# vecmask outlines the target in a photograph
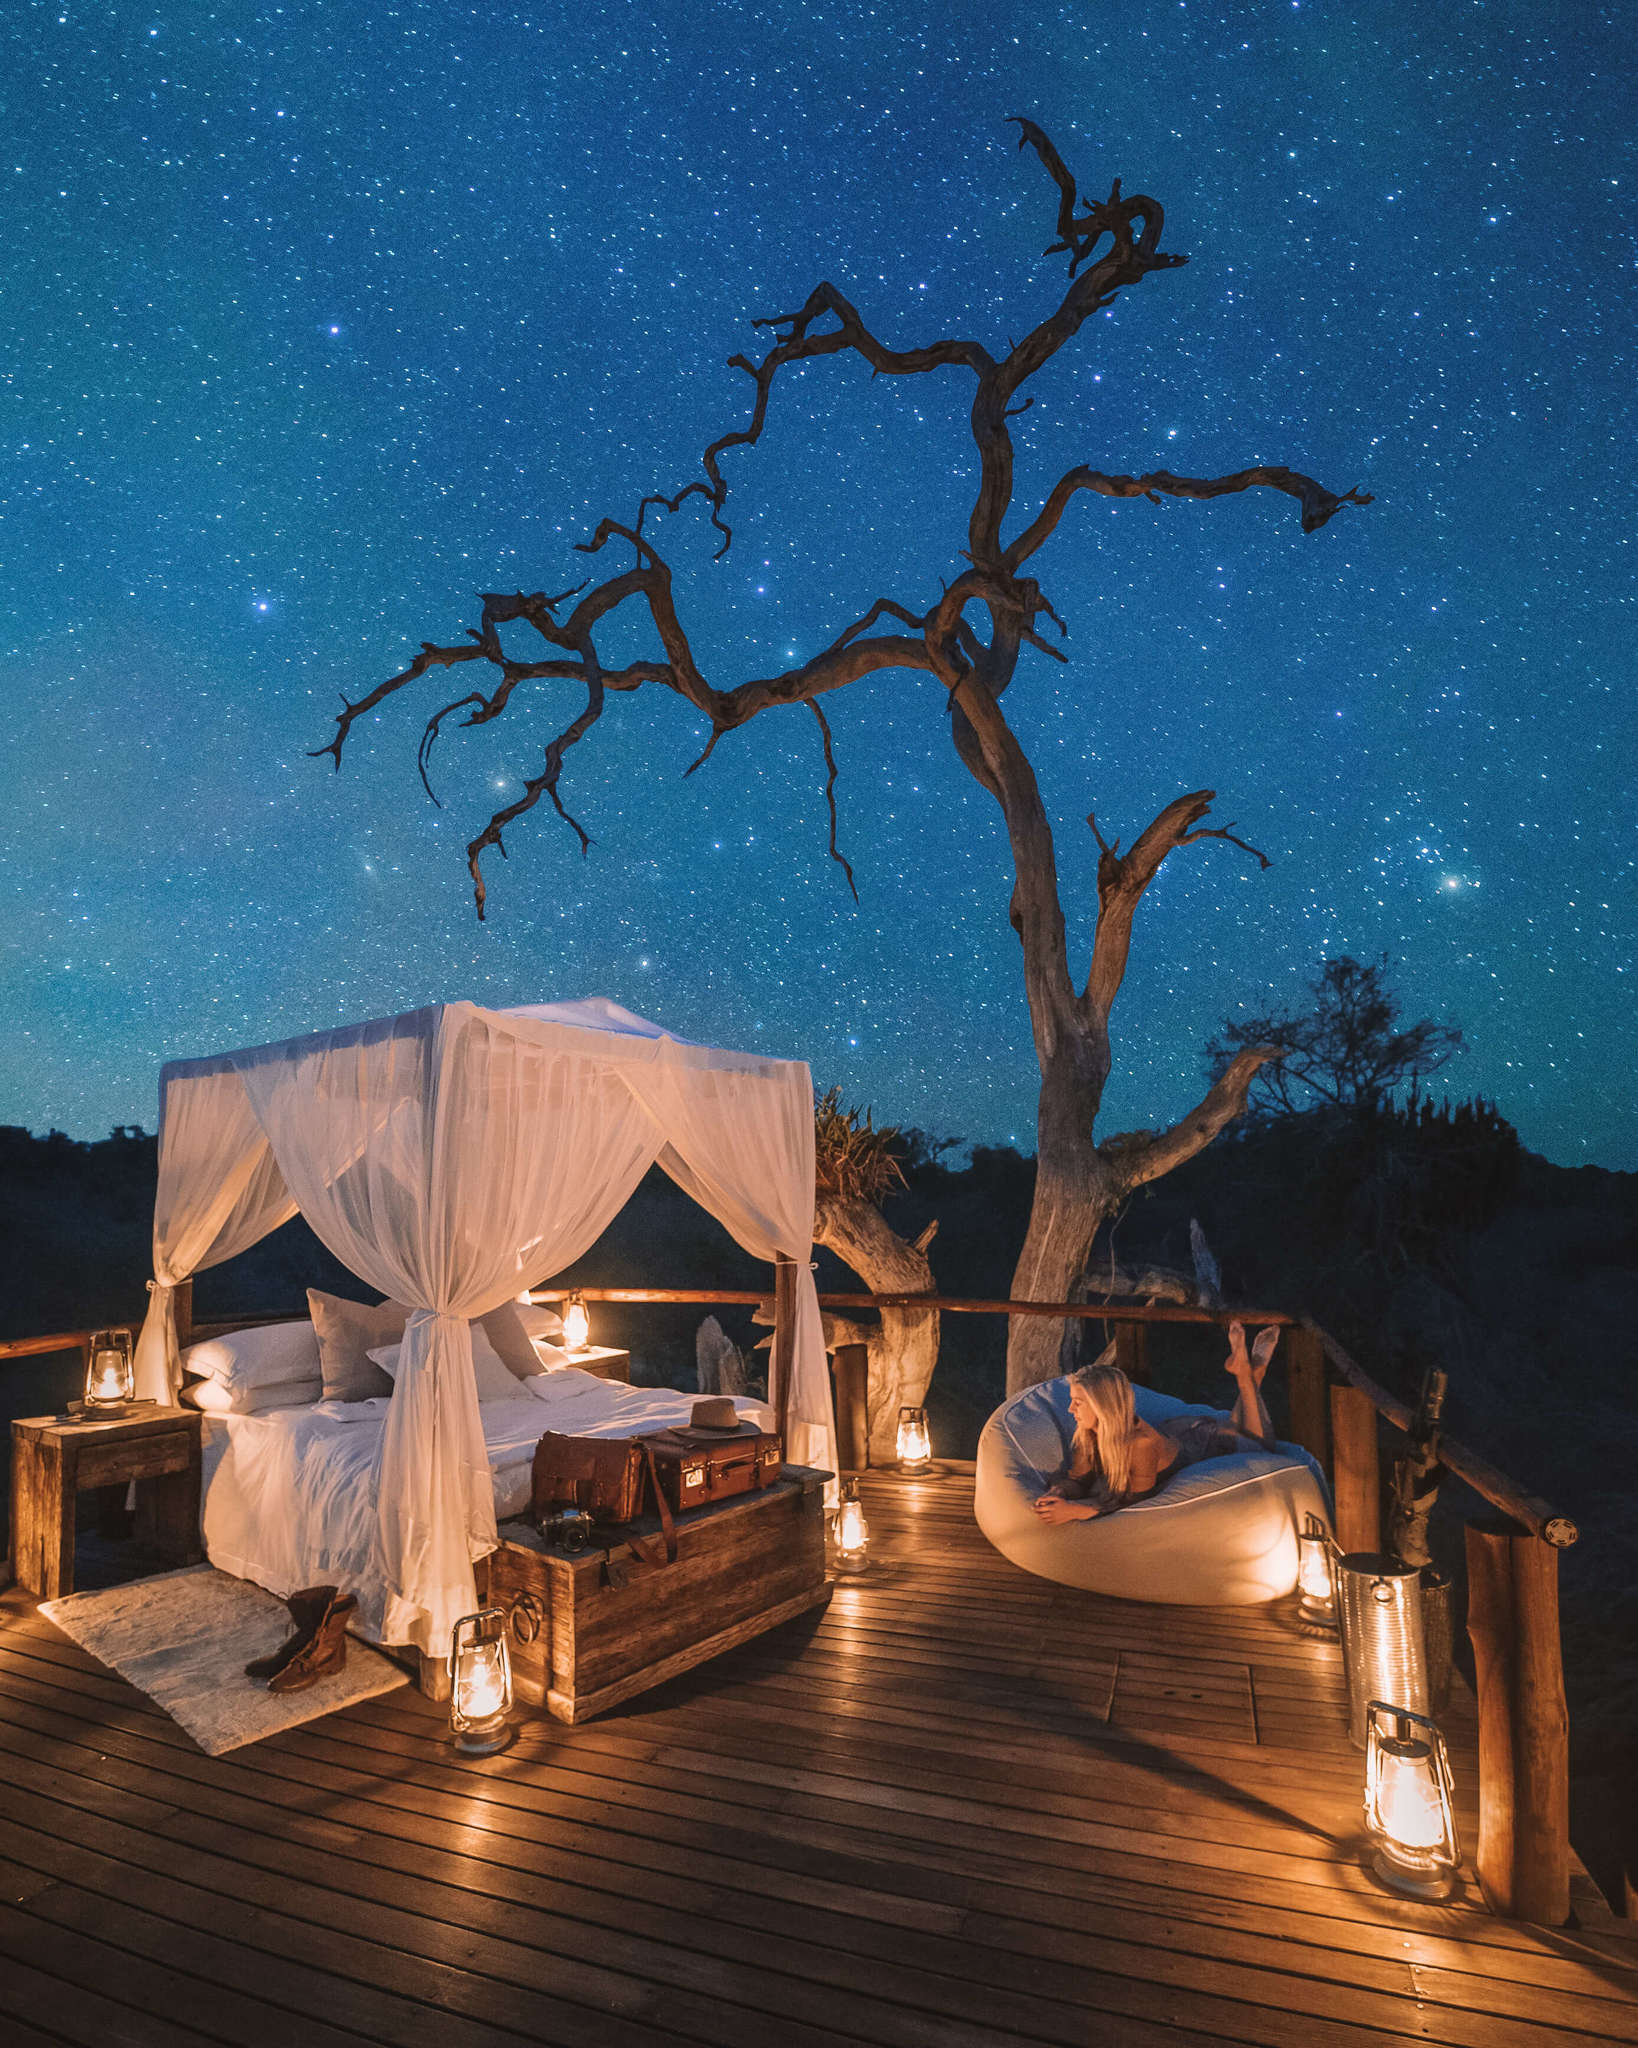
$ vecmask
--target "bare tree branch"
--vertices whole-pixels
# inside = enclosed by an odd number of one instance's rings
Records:
[[[337,732],[323,748],[309,751],[309,758],[332,757],[336,771],[340,770],[342,750],[355,722],[395,691],[416,680],[434,667],[447,667],[482,657],[484,651],[478,646],[445,648],[423,641],[421,652],[406,670],[376,686],[355,704],[343,699],[343,710],[336,718]]]
[[[1338,496],[1302,473],[1283,467],[1257,467],[1215,479],[1193,479],[1158,470],[1141,477],[1102,474],[1082,466],[1067,473],[1055,486],[1038,517],[1003,551],[1007,569],[1016,570],[1053,534],[1073,496],[1081,490],[1112,498],[1145,498],[1157,504],[1162,496],[1190,499],[1209,499],[1258,487],[1272,488],[1294,497],[1301,503],[1303,532],[1317,532],[1344,504],[1369,505],[1374,496],[1354,489]]]
[[[837,847],[837,809],[834,792],[837,778],[837,766],[833,749],[831,730],[823,710],[817,700],[811,698],[808,705],[819,725],[827,774],[825,793],[829,818],[829,854],[844,870],[854,901],[858,903],[858,893],[852,867]]]
[[[506,826],[535,806],[542,794],[548,795],[558,815],[573,829],[580,841],[583,858],[589,851],[590,837],[563,805],[558,790],[564,755],[602,714],[605,687],[589,639],[584,650],[588,701],[576,719],[547,745],[542,774],[526,780],[523,798],[495,813],[483,831],[467,846],[468,864],[473,881],[476,907],[480,922],[485,918],[487,890],[481,867],[481,853],[491,845],[506,858],[503,831]]]
[[[1175,1125],[1145,1142],[1125,1142],[1118,1149],[1118,1178],[1126,1191],[1164,1176],[1205,1148],[1227,1124],[1243,1112],[1251,1083],[1264,1064],[1284,1058],[1284,1047],[1263,1044],[1240,1052],[1198,1105]]]
[[[1138,905],[1167,856],[1177,848],[1205,838],[1223,838],[1252,854],[1265,870],[1271,864],[1266,856],[1237,837],[1230,828],[1197,827],[1215,800],[1214,791],[1197,791],[1174,800],[1145,828],[1126,855],[1120,854],[1119,841],[1106,842],[1092,814],[1086,820],[1100,847],[1097,881],[1099,904],[1090,969],[1080,1004],[1093,1027],[1106,1030],[1108,1017],[1123,980],[1129,952],[1133,917]]]
[[[557,789],[565,754],[600,716],[605,690],[658,682],[680,695],[708,720],[708,740],[687,773],[707,761],[721,736],[778,704],[808,702],[882,668],[935,673],[952,694],[957,748],[1006,813],[1017,872],[1012,918],[1040,971],[1032,974],[1032,1009],[1046,1001],[1041,1047],[1056,1041],[1072,1007],[1050,834],[1032,770],[998,709],[1022,644],[1062,657],[1034,628],[1038,614],[1063,622],[1020,566],[1048,539],[1074,495],[1212,497],[1263,485],[1298,497],[1308,531],[1324,524],[1343,503],[1369,502],[1356,491],[1339,497],[1294,470],[1264,467],[1209,481],[1158,472],[1139,478],[1078,468],[1060,480],[1036,519],[1003,551],[999,531],[1011,496],[1012,448],[1007,422],[1020,389],[1114,293],[1182,260],[1160,251],[1163,209],[1145,194],[1123,199],[1117,180],[1107,201],[1081,204],[1074,181],[1043,131],[1020,116],[1020,146],[1033,149],[1059,190],[1058,239],[1049,253],[1069,252],[1072,283],[1057,308],[996,360],[979,342],[951,337],[904,350],[888,346],[835,286],[820,283],[798,311],[757,322],[778,337],[759,363],[732,358],[756,385],[750,422],[713,440],[701,456],[706,481],[642,499],[634,524],[604,518],[582,550],[595,554],[617,537],[634,548],[636,565],[589,589],[579,586],[556,597],[488,594],[472,648],[425,646],[410,668],[344,710],[328,752],[336,761],[355,718],[431,667],[483,657],[502,672],[493,694],[468,693],[435,713],[422,734],[421,773],[446,718],[465,710],[472,725],[499,717],[522,680],[574,678],[587,689],[587,709],[550,743],[543,775],[526,782],[523,800],[497,813],[468,850],[476,882],[482,850],[504,847],[503,828],[546,793],[567,820]],[[760,440],[775,379],[790,364],[845,352],[858,353],[877,374],[906,375],[963,367],[977,378],[971,428],[982,472],[969,526],[969,567],[926,614],[881,598],[809,662],[721,691],[706,681],[675,607],[670,570],[643,526],[650,509],[677,510],[693,496],[704,497],[727,547],[725,454]],[[1198,836],[1235,837],[1230,830],[1190,831],[1210,799],[1192,798],[1168,808],[1124,858],[1107,846],[1100,867],[1099,930],[1084,1002],[1103,1020],[1124,972],[1133,909],[1167,851]],[[665,656],[604,676],[594,643],[599,626],[631,599],[646,607]],[[500,627],[526,620],[559,654],[542,662],[520,662],[503,650]],[[834,751],[823,719],[832,851],[853,881],[835,846]],[[992,637],[981,641],[964,614],[974,603],[988,612]],[[898,636],[871,632],[884,616],[909,629]],[[572,616],[560,622],[556,612],[578,597]]]

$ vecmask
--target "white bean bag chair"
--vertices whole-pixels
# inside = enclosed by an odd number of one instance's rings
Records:
[[[1090,1591],[1145,1602],[1197,1605],[1249,1605],[1288,1595],[1297,1584],[1297,1534],[1308,1512],[1332,1523],[1323,1473],[1306,1451],[1291,1445],[1207,1459],[1172,1475],[1153,1496],[1092,1519],[1050,1526],[1035,1515],[1032,1503],[1065,1468],[1072,1434],[1068,1378],[1059,1377],[1030,1388],[991,1415],[977,1449],[975,1515],[984,1536],[1010,1561],[1039,1576]],[[1134,1389],[1138,1415],[1152,1424],[1179,1415],[1228,1417],[1222,1411],[1182,1402],[1142,1386]]]

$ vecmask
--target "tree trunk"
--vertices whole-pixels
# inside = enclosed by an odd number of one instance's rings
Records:
[[[1098,1230],[1119,1205],[1120,1193],[1090,1137],[1102,1087],[1094,1077],[1073,1071],[1080,1063],[1066,1046],[1046,1073],[1039,1101],[1039,1151],[1029,1225],[1012,1284],[1013,1299],[1072,1301],[1087,1269]],[[1065,1322],[1042,1317],[1024,1316],[1009,1319],[1006,1387],[1009,1397],[1061,1372]]]
[[[938,1356],[940,1317],[937,1310],[882,1309],[880,1329],[870,1332],[868,1407],[871,1462],[890,1465],[896,1457],[896,1429],[899,1407],[923,1403]],[[872,1202],[822,1198],[817,1207],[815,1239],[842,1259],[874,1293],[934,1293],[937,1289],[925,1248],[931,1237],[930,1229],[914,1245],[897,1235]]]

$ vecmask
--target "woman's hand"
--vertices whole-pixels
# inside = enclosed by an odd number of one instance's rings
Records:
[[[1053,1492],[1038,1497],[1034,1503],[1034,1511],[1046,1523],[1055,1525],[1077,1520],[1094,1518],[1100,1511],[1095,1504],[1084,1501],[1070,1501]]]

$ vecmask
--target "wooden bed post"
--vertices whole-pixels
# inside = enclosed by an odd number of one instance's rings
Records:
[[[1286,1329],[1289,1424],[1292,1440],[1305,1449],[1329,1472],[1331,1455],[1325,1357],[1318,1332],[1298,1325]]]
[[[774,1322],[769,1368],[770,1394],[777,1388],[776,1424],[788,1454],[790,1389],[795,1349],[798,1268],[794,1261],[781,1254],[775,1265]]]
[[[193,1312],[193,1281],[191,1277],[176,1285],[173,1291],[175,1321],[179,1351],[186,1350],[192,1342]]]
[[[1336,1511],[1336,1539],[1343,1552],[1379,1552],[1381,1545],[1381,1497],[1376,1408],[1367,1395],[1349,1384],[1340,1383],[1330,1387],[1330,1416],[1333,1445],[1333,1488]]]
[[[1557,1553],[1554,1547],[1507,1517],[1489,1516],[1467,1524],[1468,1632],[1474,1649],[1479,1725],[1480,1827],[1475,1866],[1486,1901],[1497,1914],[1547,1926],[1562,1926],[1569,1916],[1568,1736],[1557,1597]]]
[[[847,1344],[836,1347],[832,1361],[839,1465],[843,1473],[865,1471],[869,1464],[868,1393],[868,1347],[864,1344]]]

